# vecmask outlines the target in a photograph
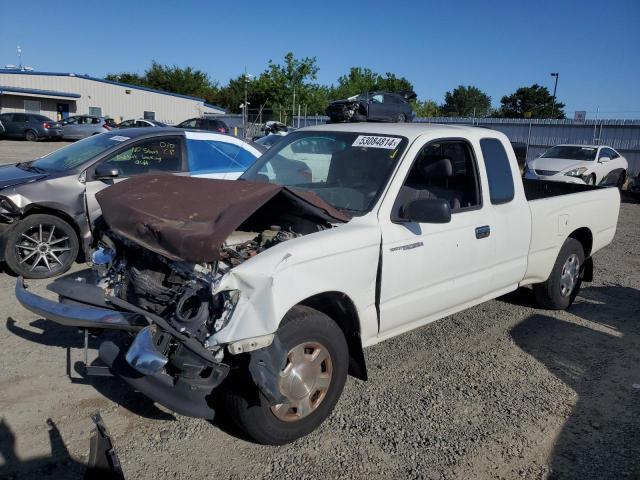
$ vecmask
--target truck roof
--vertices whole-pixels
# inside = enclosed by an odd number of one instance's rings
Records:
[[[326,131],[349,132],[378,135],[398,135],[406,137],[411,141],[425,134],[437,136],[467,136],[498,137],[504,135],[497,131],[485,128],[462,125],[458,125],[427,123],[383,123],[364,122],[360,123],[333,123],[307,127],[299,130],[310,131]]]

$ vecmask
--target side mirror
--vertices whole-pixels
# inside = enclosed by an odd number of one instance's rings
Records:
[[[112,179],[117,177],[121,174],[118,168],[109,162],[105,162],[98,165],[95,170],[94,175],[95,178],[101,180]]]
[[[606,157],[600,157],[598,161],[601,163],[605,163],[610,161],[612,159],[609,157],[604,156]]]
[[[451,219],[451,209],[448,201],[444,199],[416,199],[409,202],[403,206],[400,213],[402,218],[412,222],[423,223],[448,223]]]

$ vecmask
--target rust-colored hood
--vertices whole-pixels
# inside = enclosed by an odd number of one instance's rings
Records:
[[[206,179],[164,174],[148,174],[127,179],[97,193],[96,197],[101,208],[104,219],[112,231],[153,251],[174,260],[181,260],[197,263],[214,261],[220,259],[220,248],[228,236],[261,207],[278,196],[283,196],[287,201],[314,211],[326,221],[349,221],[348,217],[332,207],[314,194],[267,183]]]

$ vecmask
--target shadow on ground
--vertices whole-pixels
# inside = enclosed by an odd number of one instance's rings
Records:
[[[58,428],[51,419],[47,420],[49,439],[52,453],[48,456],[38,457],[23,461],[19,460],[16,453],[16,440],[15,435],[4,417],[0,422],[0,458],[4,461],[0,466],[0,479],[7,479],[48,478],[59,479],[82,479],[85,471],[85,465],[73,459],[65,446]]]
[[[583,288],[578,300],[568,311],[585,321],[579,324],[540,314],[533,315],[511,330],[511,335],[517,345],[543,364],[553,374],[573,389],[578,395],[578,401],[556,442],[550,463],[553,472],[550,478],[603,479],[640,478],[640,372],[637,367],[640,363],[640,290],[619,286]],[[528,292],[521,292],[513,301],[529,302]]]
[[[48,346],[65,348],[67,352],[66,374],[71,382],[90,385],[103,396],[135,414],[152,420],[175,420],[174,416],[157,408],[152,400],[142,394],[135,391],[123,381],[116,377],[86,377],[82,362],[77,362],[72,365],[71,357],[72,349],[80,352],[84,344],[83,336],[77,329],[66,327],[45,319],[38,319],[28,325],[37,331],[19,326],[15,320],[9,317],[6,322],[6,327],[8,331],[28,341]],[[105,332],[98,337],[90,335],[88,345],[93,352],[99,347],[100,343],[112,335],[119,335],[119,332]],[[100,363],[95,360],[91,364],[95,365]]]

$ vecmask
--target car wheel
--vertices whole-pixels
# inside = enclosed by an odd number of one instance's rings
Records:
[[[534,291],[536,299],[539,305],[545,308],[553,310],[559,310],[568,308],[573,302],[581,286],[582,280],[582,268],[584,263],[585,257],[583,248],[580,242],[572,238],[568,238],[564,243],[557,258],[549,278],[545,282],[534,285]]]
[[[25,138],[27,141],[34,142],[38,141],[38,137],[37,133],[33,130],[27,130],[25,133]]]
[[[19,222],[13,227],[8,236],[5,248],[5,258],[8,266],[13,272],[26,278],[48,278],[63,273],[68,270],[78,256],[79,242],[75,231],[69,223],[55,216],[44,214],[36,214],[27,217]]]
[[[596,178],[595,174],[591,174],[585,179],[585,183],[588,185],[594,186],[596,183]]]
[[[288,401],[277,405],[271,405],[255,386],[239,382],[232,387],[226,397],[227,411],[242,430],[255,441],[263,444],[278,445],[286,444],[310,433],[330,415],[342,392],[346,380],[348,367],[348,348],[343,332],[331,318],[310,307],[299,306],[293,308],[286,316],[276,334],[281,344],[288,353],[286,365],[280,373],[279,382],[280,391]]]
[[[396,122],[399,123],[405,123],[407,119],[406,115],[403,113],[399,113],[396,118]]]

